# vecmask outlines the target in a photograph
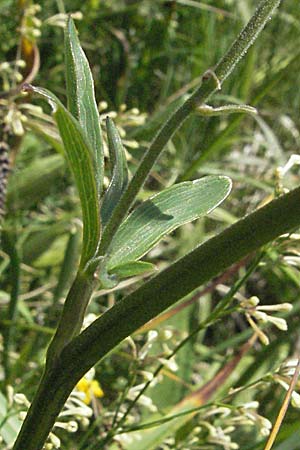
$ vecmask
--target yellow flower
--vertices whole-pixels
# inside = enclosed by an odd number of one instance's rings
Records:
[[[84,400],[83,398],[84,403],[89,404],[91,403],[91,399],[97,397],[95,398],[100,398],[104,396],[104,393],[100,385],[97,380],[89,380],[88,378],[84,377],[77,383],[77,386],[76,386],[78,390],[84,393]]]

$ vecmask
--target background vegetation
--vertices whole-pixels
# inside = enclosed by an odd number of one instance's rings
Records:
[[[1,283],[0,294],[2,346],[0,408],[0,431],[4,448],[9,448],[19,427],[17,412],[27,408],[26,400],[11,393],[22,393],[31,401],[41,374],[46,348],[57,322],[63,299],[77,266],[80,243],[80,206],[74,184],[55,139],[56,130],[48,115],[49,133],[46,140],[39,125],[40,111],[28,108],[20,95],[15,96],[13,91],[20,81],[34,76],[34,84],[50,89],[65,103],[63,28],[66,13],[73,13],[82,46],[86,52],[94,76],[96,96],[101,114],[114,117],[126,147],[129,167],[132,173],[154,134],[167,115],[196,84],[207,69],[213,67],[251,16],[258,2],[253,0],[176,1],[142,0],[41,1],[36,10],[30,2],[1,0],[0,35],[0,118],[3,126],[1,139],[8,137],[12,169],[9,179],[5,218],[3,222],[0,268]],[[285,361],[296,356],[299,343],[299,236],[296,231],[290,238],[283,237],[235,266],[210,284],[183,300],[183,305],[127,340],[95,368],[94,372],[78,386],[49,445],[56,445],[55,436],[59,436],[63,449],[99,449],[103,445],[107,431],[114,429],[106,448],[143,449],[261,449],[271,426],[264,418],[274,422],[285,393],[282,384],[290,379],[280,366]],[[233,181],[233,190],[227,200],[209,216],[183,226],[161,241],[145,258],[160,270],[202,242],[285,190],[300,185],[297,165],[282,175],[277,167],[284,167],[292,154],[298,154],[300,125],[299,112],[300,9],[294,0],[285,0],[258,40],[212,101],[215,107],[225,103],[250,104],[258,109],[260,115],[224,115],[216,117],[192,116],[178,131],[159,160],[139,199],[145,198],[176,182],[211,174],[228,175]],[[169,361],[170,353],[208,317],[230,289],[235,289],[238,302],[258,296],[261,305],[293,304],[293,310],[279,314],[288,322],[288,331],[282,332],[265,317],[263,328],[270,342],[267,347],[258,341],[251,350],[242,346],[253,332],[246,314],[236,310],[217,321],[205,324]],[[143,282],[144,275],[121,282],[116,289],[96,292],[89,307],[87,321],[93,319]],[[298,410],[291,406],[278,438],[277,450],[297,449],[299,437]],[[204,408],[147,431],[129,429],[182,412],[182,407],[197,408]],[[136,395],[155,371],[159,362],[162,366],[153,383],[128,412],[122,433],[117,426]],[[230,388],[243,387],[236,395],[230,394]],[[25,60],[26,66],[15,64],[20,59]],[[242,349],[237,361],[233,356]],[[40,69],[38,65],[37,48],[40,55]],[[43,105],[44,114],[51,112]],[[274,319],[275,325],[285,326]]]

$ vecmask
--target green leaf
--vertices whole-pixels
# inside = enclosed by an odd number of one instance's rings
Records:
[[[48,90],[27,85],[23,89],[31,90],[42,97],[47,100],[53,109],[53,115],[56,121],[64,146],[66,156],[75,179],[81,203],[83,220],[83,243],[81,259],[81,267],[84,267],[87,262],[94,256],[100,239],[100,217],[98,197],[94,167],[92,159],[92,153],[90,145],[83,130],[77,121],[67,110],[57,98]]]
[[[100,122],[100,118],[95,98],[93,77],[89,65],[88,61],[81,47],[73,20],[69,16],[65,33],[65,55],[66,73],[67,89],[68,107],[73,116],[78,120],[84,131],[92,149],[94,169],[95,169],[98,194],[100,198],[102,189],[104,173],[104,158],[103,143]]]
[[[221,203],[228,195],[231,189],[231,181],[228,177],[222,176],[209,176],[193,181],[180,183],[171,187],[156,195],[141,204],[137,209],[132,212],[122,224],[116,234],[112,242],[109,254],[107,265],[109,272],[115,267],[140,258],[146,253],[163,237],[181,225],[192,221],[209,213]]]
[[[63,263],[62,263],[57,285],[54,292],[53,299],[53,304],[56,304],[61,297],[62,299],[65,292],[70,285],[71,281],[74,277],[75,271],[78,264],[78,256],[80,253],[79,249],[80,241],[80,230],[76,227],[72,230],[71,230],[65,252]]]
[[[128,183],[128,170],[126,156],[118,130],[111,119],[107,116],[106,122],[108,142],[111,166],[113,169],[112,178],[104,196],[101,208],[101,217],[104,225],[107,223],[115,206],[118,202]]]
[[[132,261],[116,267],[115,266],[112,272],[118,278],[126,278],[152,272],[156,270],[156,266],[153,264],[148,262],[140,261]]]
[[[55,186],[64,173],[65,167],[65,159],[60,155],[51,155],[36,160],[26,167],[10,177],[8,185],[8,192],[6,205],[9,210],[17,210],[19,209],[25,211],[40,201],[51,192],[51,187]]]
[[[26,264],[31,265],[35,265],[34,262],[50,249],[56,239],[60,237],[68,232],[70,228],[70,223],[64,220],[65,221],[57,221],[57,223],[53,223],[48,226],[45,226],[40,229],[35,230],[31,233],[29,235],[22,245],[22,261]]]

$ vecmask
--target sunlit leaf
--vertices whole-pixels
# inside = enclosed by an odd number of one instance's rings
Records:
[[[84,131],[92,149],[94,167],[96,176],[98,195],[100,196],[103,182],[104,164],[104,156],[99,114],[95,98],[93,77],[89,65],[88,61],[81,47],[72,18],[70,16],[65,32],[65,52],[66,74],[67,87],[68,107],[73,116],[78,120]]]
[[[81,203],[83,220],[83,244],[81,262],[82,267],[94,256],[100,239],[100,216],[97,187],[91,148],[85,134],[77,120],[72,116],[62,104],[50,91],[38,87],[25,86],[25,89],[31,90],[48,101],[53,109],[53,115],[56,121],[64,146],[66,156],[75,179]]]
[[[113,274],[117,276],[117,278],[126,278],[152,272],[157,268],[152,263],[141,261],[132,261],[116,267],[113,270]]]
[[[220,176],[210,176],[194,181],[180,183],[171,187],[156,195],[144,202],[136,209],[129,216],[120,227],[113,240],[110,251],[110,255],[107,266],[109,270],[116,266],[139,259],[153,247],[160,239],[180,226],[207,214],[219,205],[228,195],[231,189],[231,181],[228,177]]]

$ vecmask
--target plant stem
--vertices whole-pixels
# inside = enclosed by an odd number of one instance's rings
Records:
[[[47,353],[47,360],[46,364],[48,369],[55,364],[55,360],[59,357],[61,350],[79,333],[82,326],[85,311],[96,283],[93,274],[87,274],[84,272],[79,271],[75,279],[67,296],[58,326],[55,334],[49,346]]]
[[[177,109],[158,132],[147,151],[130,183],[113,212],[111,217],[103,232],[102,240],[98,252],[99,255],[104,255],[109,246],[113,236],[130,209],[138,193],[142,187],[153,166],[168,142],[176,131],[193,111],[197,107],[202,104],[215,92],[220,89],[223,82],[230,74],[236,65],[254,42],[276,8],[280,5],[281,0],[262,0],[251,19],[242,31],[226,54],[219,62],[213,72],[208,71],[202,78],[202,83],[186,101],[186,102]],[[210,72],[212,76],[208,76]]]
[[[274,239],[300,225],[300,187],[275,200],[234,224],[218,235],[204,243],[150,280],[112,307],[64,348],[52,368],[43,377],[34,400],[23,425],[13,450],[40,450],[50,431],[66,399],[76,384],[86,371],[107,354],[126,337],[144,324],[180,299],[230,266]]]

